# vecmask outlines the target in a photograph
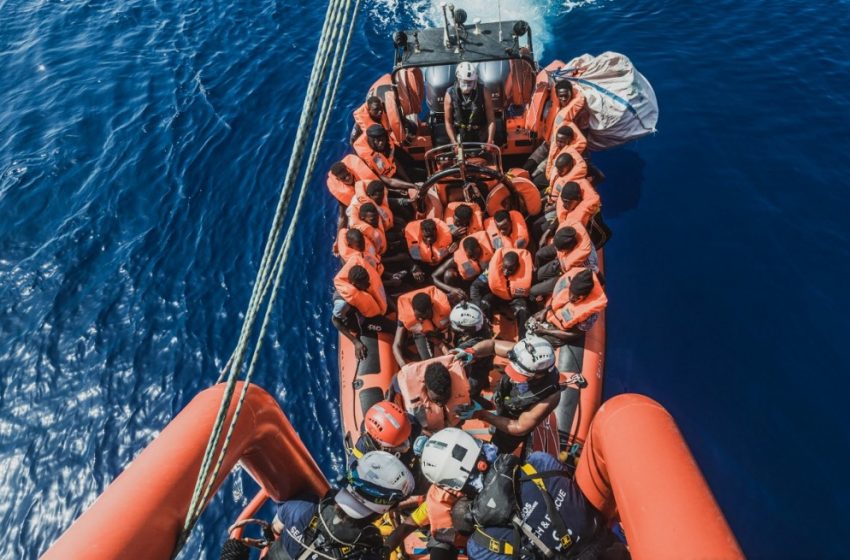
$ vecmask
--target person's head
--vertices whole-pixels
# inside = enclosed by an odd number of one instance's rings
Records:
[[[366,133],[368,145],[377,152],[386,153],[389,149],[389,138],[387,132],[381,124],[373,124],[367,128]]]
[[[337,178],[344,183],[348,185],[354,185],[355,181],[355,178],[348,168],[342,161],[338,161],[331,166],[331,173]]]
[[[367,291],[370,287],[370,281],[368,271],[363,266],[355,265],[349,269],[348,276],[349,282],[357,289],[361,291]]]
[[[432,435],[424,446],[420,462],[423,475],[430,482],[440,487],[459,491],[464,488],[472,475],[476,474],[482,470],[477,467],[481,453],[481,443],[471,435],[459,428],[446,428]]]
[[[553,238],[553,246],[559,251],[569,251],[575,248],[578,242],[577,233],[574,227],[570,226],[566,226],[557,230]]]
[[[446,366],[440,363],[432,363],[425,368],[424,383],[427,394],[429,400],[440,405],[444,405],[448,403],[452,394],[452,389],[451,376]]]
[[[376,122],[380,122],[382,118],[384,110],[384,105],[382,101],[378,96],[372,96],[367,99],[366,103],[367,111],[371,119]]]
[[[555,90],[556,96],[559,102],[562,107],[568,104],[572,97],[572,86],[569,80],[560,80],[555,83]]]
[[[581,191],[579,185],[573,181],[569,181],[563,185],[560,194],[560,198],[563,205],[566,210],[573,210],[582,201]]]
[[[455,210],[454,217],[454,222],[456,226],[461,227],[469,227],[472,221],[473,213],[473,209],[468,204],[463,204],[458,206]]]
[[[383,204],[385,195],[385,188],[383,183],[379,180],[374,180],[369,182],[365,189],[366,195],[378,205]]]
[[[594,285],[593,272],[587,268],[578,273],[570,280],[569,293],[569,299],[571,303],[577,303],[583,300],[592,292]]]
[[[505,277],[509,277],[513,275],[518,271],[520,262],[518,254],[513,251],[509,251],[504,254],[502,262],[501,271]]]
[[[462,247],[467,257],[473,260],[478,260],[482,256],[483,250],[480,244],[476,238],[470,236],[463,239],[462,243]]]
[[[575,164],[575,160],[572,155],[568,154],[562,154],[557,157],[555,161],[555,165],[557,172],[559,176],[563,176],[572,170]]]
[[[365,238],[360,230],[353,228],[349,228],[346,232],[345,237],[345,241],[348,247],[357,251],[365,251],[366,245]]]
[[[513,225],[510,213],[506,210],[498,210],[493,216],[498,231],[503,235],[509,236],[511,233]]]
[[[464,61],[464,62],[459,63],[456,69],[456,75],[458,87],[462,93],[467,94],[471,93],[476,88],[478,77],[478,73],[476,68],[472,63]]]
[[[509,364],[504,369],[511,381],[518,383],[526,382],[531,378],[550,372],[555,365],[555,352],[553,346],[547,340],[535,335],[529,335],[516,343],[508,355]]]
[[[455,306],[452,310],[449,317],[452,330],[462,333],[474,333],[479,331],[483,327],[485,318],[481,309],[474,303],[463,301]]]
[[[381,401],[371,406],[364,417],[364,427],[367,434],[384,450],[390,452],[406,452],[411,444],[409,440],[412,429],[410,421],[406,413],[396,404],[390,401]]]
[[[569,144],[574,138],[574,132],[572,128],[568,126],[562,126],[556,131],[555,143],[558,149],[560,149]]]
[[[430,320],[433,315],[433,305],[430,297],[425,293],[420,292],[413,296],[411,303],[414,316],[418,321]]]
[[[423,240],[426,244],[431,245],[435,243],[437,239],[437,227],[436,222],[432,219],[424,219],[420,225]]]
[[[373,203],[363,203],[358,212],[359,218],[368,224],[373,227],[378,227],[379,223],[379,214],[376,207]]]
[[[384,451],[370,451],[352,463],[346,475],[347,484],[335,494],[334,499],[336,507],[347,516],[354,519],[364,519],[379,516],[412,494],[415,484],[415,479],[407,467],[395,456]]]

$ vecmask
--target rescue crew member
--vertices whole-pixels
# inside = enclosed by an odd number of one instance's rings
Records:
[[[536,282],[532,287],[530,293],[531,299],[538,302],[552,294],[555,284],[560,276],[576,266],[585,266],[598,272],[598,256],[585,227],[579,222],[572,222],[556,230],[551,243],[538,250],[535,256],[536,276]]]
[[[507,358],[509,362],[494,394],[495,414],[486,410],[473,410],[470,416],[490,424],[497,429],[492,441],[502,453],[510,453],[526,441],[530,433],[549,416],[559,403],[561,390],[559,373],[555,366],[555,353],[552,344],[540,336],[529,335],[515,343],[510,341],[490,339],[478,343],[470,348],[453,350],[456,359],[468,363],[480,358],[494,355]]]
[[[378,273],[366,260],[354,254],[333,279],[335,290],[333,298],[332,321],[341,334],[350,340],[354,346],[357,359],[361,360],[367,357],[367,349],[359,337],[366,333],[391,332],[394,323],[384,316],[388,309],[388,303],[382,282]]]
[[[482,231],[463,238],[460,243],[460,248],[455,251],[452,258],[445,261],[432,273],[432,279],[435,285],[459,301],[467,299],[467,291],[474,281],[488,266],[493,254],[489,238],[486,233]]]
[[[399,525],[386,541],[387,548],[394,550],[412,532],[418,527],[430,527],[430,535],[427,545],[429,555],[432,560],[453,560],[457,558],[459,546],[465,546],[469,531],[458,529],[452,515],[453,507],[465,494],[475,492],[468,483],[470,473],[478,472],[479,461],[481,454],[477,440],[463,430],[456,428],[447,428],[436,433],[425,443],[420,461],[423,474],[432,484],[423,503],[409,517],[404,517]],[[449,458],[433,452],[438,448],[449,450]],[[457,453],[451,454],[454,449]]]
[[[449,317],[451,306],[445,293],[433,286],[423,288],[400,295],[397,302],[398,310],[398,321],[393,344],[393,354],[399,366],[403,367],[407,362],[404,357],[404,348],[407,332],[411,334],[420,360],[432,358],[437,350],[439,356],[445,353],[444,337],[449,324]]]
[[[495,115],[490,92],[478,82],[478,71],[472,63],[464,61],[458,64],[456,71],[457,83],[448,88],[444,97],[444,109],[446,132],[452,144],[457,144],[464,141],[469,142],[485,142],[489,144],[494,144],[496,130]]]
[[[490,244],[494,250],[501,248],[509,248],[528,249],[530,245],[530,239],[528,229],[521,213],[515,210],[498,210],[492,217],[485,220],[485,230],[490,240]]]
[[[470,302],[463,301],[455,306],[450,314],[451,336],[451,343],[454,348],[464,349],[469,348],[482,341],[492,338],[492,328],[483,311],[476,305]],[[491,406],[490,402],[481,396],[482,390],[490,388],[490,372],[493,368],[493,357],[481,357],[480,359],[470,362],[465,368],[470,388],[470,397],[486,408]]]
[[[525,324],[529,316],[528,298],[533,278],[533,266],[531,253],[523,249],[508,249],[502,248],[495,251],[486,271],[482,272],[470,287],[470,299],[486,313],[488,317],[492,317],[498,300],[507,302],[516,320],[517,327],[520,337],[525,336]]]
[[[401,396],[405,411],[414,418],[424,434],[430,435],[446,427],[459,425],[464,421],[458,414],[458,407],[464,411],[470,403],[470,389],[463,365],[451,356],[442,356],[432,359],[409,363],[402,367],[393,380],[393,392]]]
[[[355,461],[347,472],[346,486],[319,499],[314,496],[304,496],[281,503],[278,507],[272,526],[273,531],[280,536],[271,545],[267,556],[268,560],[279,560],[335,558],[352,558],[360,560],[380,560],[387,557],[380,532],[374,523],[378,518],[411,494],[414,487],[414,478],[408,468],[396,457],[383,451],[372,451]]]
[[[390,130],[389,120],[386,114],[383,101],[378,96],[370,96],[363,105],[359,106],[353,113],[353,118],[354,122],[349,141],[352,145],[368,127],[374,124],[380,124],[385,130]]]
[[[532,323],[532,330],[536,335],[544,337],[555,346],[579,340],[590,330],[598,319],[599,313],[607,307],[607,297],[604,292],[603,287],[596,273],[589,269],[578,267],[570,270],[559,278],[553,291],[553,296],[548,306],[535,315],[535,319]]]

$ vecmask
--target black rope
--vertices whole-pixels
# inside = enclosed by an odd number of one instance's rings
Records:
[[[220,556],[220,560],[249,560],[249,547],[239,540],[237,539],[229,539],[224,542]]]

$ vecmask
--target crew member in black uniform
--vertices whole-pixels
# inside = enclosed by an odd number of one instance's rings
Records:
[[[446,131],[451,143],[456,144],[464,141],[494,143],[496,131],[495,116],[490,92],[483,85],[478,82],[478,73],[476,68],[471,62],[460,62],[456,70],[457,83],[447,89],[444,99],[444,107]]]

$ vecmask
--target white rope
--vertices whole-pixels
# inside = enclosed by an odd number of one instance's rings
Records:
[[[331,0],[328,7],[289,164],[276,211],[238,343],[219,380],[227,372],[227,383],[217,418],[209,440],[180,540],[175,550],[177,554],[200,515],[219,472],[252,376],[280,284],[286,260],[298,217],[327,125],[329,115],[353,31],[359,0],[357,0],[348,29],[344,49],[338,40],[335,45],[330,78],[326,84],[320,117],[305,173],[301,183],[297,205],[283,243],[273,259],[285,216],[292,196],[292,186],[298,173],[319,97],[319,85],[323,80],[327,69],[331,40],[337,29],[345,26],[352,0]],[[209,468],[220,437],[227,410],[230,406],[237,379],[260,308],[272,285],[272,277],[274,286],[266,310],[263,323],[239,400],[213,471]]]

